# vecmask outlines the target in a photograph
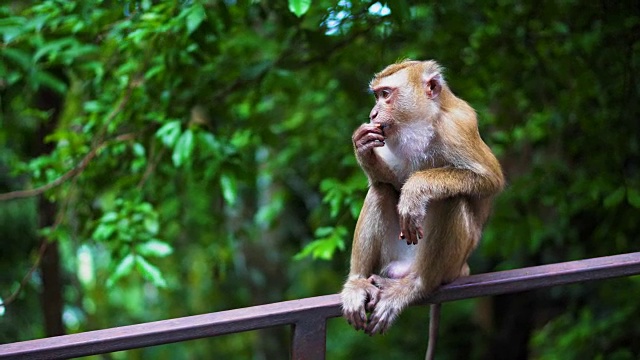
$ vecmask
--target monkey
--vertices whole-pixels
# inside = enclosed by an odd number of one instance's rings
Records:
[[[388,66],[374,76],[368,86],[376,99],[369,115],[369,122],[361,125],[353,132],[352,141],[357,162],[368,177],[368,190],[354,231],[349,274],[340,294],[343,315],[354,328],[370,335],[386,332],[402,310],[416,301],[427,298],[439,287],[469,273],[468,258],[479,242],[484,225],[490,213],[493,199],[504,187],[504,177],[498,160],[479,135],[476,113],[468,103],[454,95],[446,83],[441,66],[435,61],[405,60]],[[440,305],[435,303],[431,309],[428,359],[433,357]]]

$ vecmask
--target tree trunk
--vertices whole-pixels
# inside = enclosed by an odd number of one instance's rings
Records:
[[[501,295],[494,298],[495,327],[497,331],[492,337],[491,345],[486,359],[499,360],[511,360],[528,359],[528,343],[532,329],[535,304],[535,292],[531,292]]]
[[[64,334],[64,327],[62,317],[63,309],[62,286],[60,271],[60,256],[57,242],[50,242],[47,246],[40,263],[40,271],[42,282],[41,302],[43,311],[45,332],[46,336],[56,336]],[[55,130],[63,103],[62,96],[47,88],[41,88],[38,92],[36,98],[36,104],[39,109],[46,111],[51,111],[51,116],[48,121],[41,123],[34,140],[34,156],[39,156],[50,153],[54,148],[54,144],[45,142],[46,136]],[[48,201],[42,194],[38,200],[39,210],[39,228],[49,227],[54,224],[56,216],[56,205]],[[40,242],[49,240],[43,237]],[[61,71],[54,75],[61,75]]]

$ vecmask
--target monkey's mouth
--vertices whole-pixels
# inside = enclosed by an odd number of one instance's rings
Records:
[[[391,131],[389,131],[391,127],[390,124],[386,123],[377,123],[379,126],[382,132],[382,135],[386,137],[390,132]]]
[[[384,132],[384,131],[389,129],[390,125],[389,123],[376,122],[372,122],[372,124],[376,125],[378,127]]]

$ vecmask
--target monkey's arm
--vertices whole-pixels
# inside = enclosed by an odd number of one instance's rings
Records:
[[[418,240],[424,237],[422,226],[426,213],[428,202],[459,196],[466,196],[478,199],[489,198],[500,191],[503,186],[502,172],[489,172],[482,174],[470,170],[448,167],[443,167],[414,172],[402,187],[398,208],[402,235],[409,244],[416,244]]]
[[[469,196],[484,197],[491,196],[499,192],[503,186],[503,178],[501,173],[488,172],[484,175],[470,170],[450,167],[444,167],[442,168],[434,168],[420,171],[413,173],[402,188],[402,194],[411,197],[429,200],[437,200],[460,195]]]

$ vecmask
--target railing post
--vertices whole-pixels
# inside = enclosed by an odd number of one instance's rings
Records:
[[[307,318],[302,318],[292,325],[293,335],[292,333],[291,356],[291,360],[324,360],[326,351],[326,317],[322,316],[314,316],[310,314]]]

